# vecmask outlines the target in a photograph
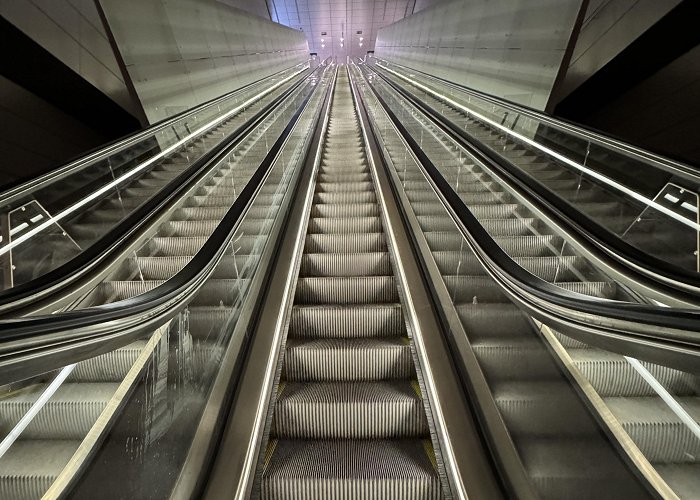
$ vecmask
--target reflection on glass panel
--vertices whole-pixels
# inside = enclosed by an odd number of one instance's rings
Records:
[[[361,85],[362,96],[370,103],[370,118],[379,137],[386,164],[403,187],[410,210],[421,228],[421,233],[440,274],[451,303],[442,304],[443,312],[461,323],[508,431],[537,494],[544,498],[571,498],[581,491],[596,497],[646,497],[643,488],[624,462],[568,379],[529,319],[511,302],[499,285],[489,277],[411,155],[404,157],[406,147],[396,131],[385,125],[386,117],[377,106],[372,106],[373,94]],[[479,219],[492,235],[521,265],[548,280],[568,289],[604,295],[612,284],[597,273],[598,282],[588,281],[586,263],[567,249],[562,239],[546,233],[541,222],[511,204],[477,165],[465,158],[459,158],[453,163],[440,152],[432,157],[450,183],[475,213],[480,210]],[[430,156],[430,146],[424,142],[423,150]],[[506,210],[500,216],[497,210]]]
[[[591,266],[555,231],[538,218],[504,186],[496,176],[477,162],[445,134],[417,113],[407,113],[402,123],[416,142],[423,141],[421,149],[436,167],[469,209],[491,235],[499,246],[525,268],[542,278],[566,289],[601,297],[625,300],[625,295],[612,282]],[[438,199],[429,202],[428,198],[436,195],[426,192],[416,192],[416,196],[426,198],[414,207],[419,220],[428,219],[436,212],[441,215],[444,210]],[[427,236],[429,243],[434,237],[446,245],[444,231],[451,232],[456,241],[462,241],[452,221],[442,215],[443,224],[449,227],[435,226]],[[380,83],[375,83],[375,87],[395,113],[408,104],[399,100]],[[408,154],[402,142],[397,142],[400,151],[396,160],[399,170],[409,162],[400,157]],[[412,173],[404,172],[401,180],[423,178],[423,174],[415,167]]]
[[[49,271],[64,262],[74,257],[80,253],[81,247],[64,229],[58,222],[51,222],[51,215],[38,201],[32,201],[8,213],[8,241],[12,242],[21,238],[28,233],[37,230],[33,245],[21,245],[14,250],[11,255],[11,271],[8,275],[12,281],[7,285],[14,286],[27,282]]]
[[[653,199],[657,207],[646,207],[632,222],[628,223],[620,235],[622,239],[639,248],[643,248],[647,252],[666,261],[688,270],[699,271],[698,262],[698,229],[694,228],[698,223],[698,195],[675,184],[668,182]]]
[[[249,289],[267,246],[275,242],[280,232],[279,216],[287,210],[290,197],[286,196],[303,163],[323,94],[316,92],[235,231],[231,241],[211,275],[179,314],[156,332],[112,352],[3,389],[0,400],[0,431],[5,439],[0,446],[0,488],[3,498],[39,498],[46,493],[51,496],[70,486],[70,498],[163,498],[168,497],[188,452],[214,380],[233,335],[244,336],[247,325],[239,324],[244,301],[254,301]],[[134,253],[110,279],[99,285],[86,302],[103,303],[135,296],[168,280],[194,255],[225,213],[295,112],[312,89],[309,84],[235,150],[202,185],[146,245]],[[43,402],[33,415],[32,407],[44,395]],[[16,426],[23,419],[30,421],[23,429]]]
[[[598,349],[556,332],[546,334],[556,349],[562,349],[571,360],[574,368],[602,401],[606,410],[612,415],[655,471],[682,498],[693,498],[697,492],[700,463],[700,377],[692,374]]]
[[[85,166],[68,175],[60,176],[28,194],[25,199],[13,202],[7,209],[7,213],[32,202],[38,203],[55,218],[67,236],[83,250],[96,242],[127,216],[132,213],[181,175],[213,148],[232,137],[233,133],[304,77],[301,73],[302,67],[294,67],[221,99],[192,114],[185,115],[162,128],[157,128],[131,144],[84,159]],[[25,241],[8,247],[7,238],[0,243],[0,258],[14,261],[23,253],[35,253],[40,246],[43,257],[42,264],[29,276],[19,276],[14,280],[11,272],[4,272],[3,289],[43,274],[68,261],[74,254],[65,252],[62,241],[55,246],[44,235],[45,229],[26,233]]]
[[[417,97],[451,123],[464,131],[481,145],[497,153],[506,161],[598,223],[619,236],[627,231],[636,219],[644,212],[665,229],[661,232],[641,230],[642,226],[650,229],[651,223],[637,227],[638,234],[624,239],[644,252],[668,261],[687,270],[698,271],[697,258],[692,258],[688,250],[697,251],[698,224],[694,213],[691,224],[679,222],[676,215],[687,216],[682,209],[662,210],[655,203],[671,179],[673,170],[661,168],[654,161],[613,146],[592,136],[579,133],[566,124],[553,123],[542,116],[463,88],[458,87],[424,74],[382,60],[379,71],[395,84]],[[669,251],[667,242],[675,239],[683,241],[681,252]]]

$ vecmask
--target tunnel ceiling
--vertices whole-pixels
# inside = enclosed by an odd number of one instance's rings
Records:
[[[333,56],[340,58],[347,56],[364,56],[368,50],[373,50],[378,30],[382,27],[397,21],[432,2],[411,0],[268,0],[268,6],[272,20],[296,29],[301,29],[306,33],[310,51],[318,53],[322,58]]]

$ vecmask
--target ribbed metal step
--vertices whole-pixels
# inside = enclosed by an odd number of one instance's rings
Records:
[[[641,376],[623,356],[617,354],[596,349],[587,349],[573,348],[569,352],[578,369],[582,372],[601,396],[636,397],[653,396],[657,393]],[[666,389],[679,396],[693,395],[697,390],[697,380],[693,375],[669,368],[648,363],[644,365],[651,373]]]
[[[425,412],[396,283],[380,217],[380,212],[345,74],[342,70],[335,89],[318,181],[316,187],[284,351],[281,379],[275,400],[270,441],[262,467],[261,497],[265,499],[441,498],[441,492]]]
[[[239,286],[245,286],[248,280],[238,279],[209,279],[196,294],[191,303],[193,306],[202,305],[216,305],[221,304],[232,305],[239,299]],[[101,303],[115,302],[140,295],[164,283],[160,280],[152,280],[148,281],[109,281],[101,283],[95,291],[94,300]]]
[[[340,338],[300,340],[291,339],[287,342],[284,362],[286,379],[290,381],[360,381],[409,378],[415,374],[409,340],[404,337],[391,337],[389,338]]]
[[[523,335],[516,337],[510,336],[501,338],[491,335],[489,339],[484,337],[472,342],[472,346],[482,368],[485,372],[491,374],[490,381],[494,382],[503,381],[521,381],[544,380],[555,377],[560,373],[556,364],[551,355],[540,341],[533,335]]]
[[[397,169],[422,228],[472,346],[524,464],[541,498],[642,498],[648,496],[615,449],[611,447],[546,345],[541,341],[529,321],[488,278],[419,171]],[[630,299],[615,282],[596,271],[548,228],[511,199],[497,181],[476,170],[470,172],[449,160],[449,150],[431,134],[425,134],[415,114],[408,113],[404,124],[415,138],[422,137],[421,147],[500,246],[521,265],[549,282],[561,282],[562,288],[600,297]],[[700,441],[694,438],[624,357],[598,350],[554,332],[579,369],[608,404],[609,408],[666,480],[684,498],[693,498],[700,487]],[[440,111],[453,122],[609,228],[624,231],[634,218],[634,210],[597,186],[517,142],[504,139],[503,135],[409,85],[428,105]],[[686,374],[644,362],[645,366],[698,421],[697,379]],[[396,164],[401,166],[405,148],[398,144],[388,149]],[[435,136],[445,135],[435,129]],[[603,164],[608,160],[593,159]]]
[[[427,440],[406,439],[366,440],[280,440],[271,440],[267,450],[263,466],[262,497],[271,500],[285,499],[314,500],[336,499],[347,500],[364,498],[402,500],[429,500],[441,498],[441,486],[438,478],[431,445]]]
[[[418,437],[428,434],[428,428],[419,387],[406,381],[392,381],[308,383],[286,383],[281,385],[278,393],[273,424],[274,433],[294,439],[382,439],[400,435],[408,437]]]
[[[405,325],[401,306],[395,302],[390,304],[347,304],[331,306],[325,305],[297,305],[293,307],[290,323],[289,336],[293,338],[366,338],[393,337],[403,335],[405,331]]]
[[[335,253],[362,253],[384,251],[386,246],[384,233],[375,233],[339,234],[336,233],[324,234],[306,234],[305,252],[314,253],[320,253],[324,252]]]
[[[348,254],[340,253],[335,254],[317,253],[308,253],[303,256],[301,264],[300,275],[306,277],[314,276],[337,277],[356,277],[378,275],[390,275],[392,271],[389,254],[385,252],[369,252],[367,253],[352,253]]]
[[[34,499],[41,498],[56,479],[80,445],[81,440],[18,440],[0,460],[0,497],[4,499]]]
[[[112,382],[116,383],[120,382],[124,379],[136,360],[143,350],[146,344],[146,340],[139,340],[121,348],[115,350],[103,355],[92,358],[77,364],[67,379],[68,382]]]
[[[63,383],[51,398],[42,408],[22,433],[22,439],[29,440],[47,439],[70,440],[80,440],[86,435],[118,387],[119,383]],[[12,429],[43,393],[45,387],[41,385],[26,387],[0,401],[0,426],[4,429]]]
[[[330,234],[337,233],[343,234],[352,233],[377,233],[381,232],[381,222],[378,216],[372,216],[370,217],[336,218],[322,217],[312,217],[309,222],[308,231],[310,233]]]
[[[520,438],[524,436],[545,436],[550,437],[596,435],[600,430],[576,394],[564,380],[556,381],[518,381],[496,382],[492,383],[492,390],[497,404],[511,434]]]
[[[597,499],[614,500],[622,498],[646,498],[649,494],[638,484],[630,483],[625,472],[626,467],[619,458],[612,464],[608,447],[588,437],[556,438],[543,439],[539,436],[519,440],[517,444],[522,458],[542,498],[549,500],[557,500],[563,498],[577,500]],[[563,492],[567,492],[567,497],[562,497]],[[594,482],[590,478],[598,478]]]
[[[342,304],[365,303],[389,303],[398,301],[398,293],[393,276],[347,276],[345,277],[324,277],[300,278],[297,283],[295,298],[296,303],[301,304]]]
[[[697,463],[697,458],[700,454],[700,441],[663,400],[657,397],[635,398],[614,397],[606,399],[606,403],[614,415],[647,458],[653,462],[662,463]],[[700,397],[679,398],[679,403],[695,422],[700,421]]]

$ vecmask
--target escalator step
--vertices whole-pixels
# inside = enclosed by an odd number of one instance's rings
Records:
[[[560,438],[567,436],[597,435],[599,428],[571,387],[564,379],[550,381],[512,381],[492,383],[492,390],[496,402],[511,434],[519,439],[524,436],[556,437]]]
[[[409,437],[420,437],[429,433],[422,400],[416,382],[400,381],[377,381],[372,382],[288,383],[281,385],[275,409],[273,424],[275,436],[290,439],[375,439]]]
[[[22,439],[39,439],[80,440],[85,436],[96,421],[120,383],[63,383],[31,421],[22,433]],[[45,388],[42,384],[26,387],[13,394],[13,397],[0,400],[0,425],[4,429],[12,429],[43,393]]]
[[[379,206],[375,203],[353,203],[351,204],[314,204],[311,213],[312,217],[330,217],[334,218],[343,217],[374,217],[379,216]]]
[[[386,303],[397,302],[399,298],[394,276],[354,276],[352,277],[306,277],[298,279],[295,295],[295,302],[299,304],[340,304],[363,303]]]
[[[639,483],[630,483],[627,468],[620,458],[611,457],[608,447],[599,441],[590,439],[586,437],[558,438],[545,439],[541,437],[531,437],[524,439],[519,439],[516,444],[525,465],[542,499],[557,500],[564,498],[575,500],[587,500],[592,498],[608,500],[618,500],[622,498],[647,498],[648,494]]]
[[[292,311],[289,334],[291,338],[338,338],[393,337],[405,334],[405,324],[401,307],[398,303],[388,304],[335,305],[337,306],[320,305],[294,306]]]
[[[595,349],[571,349],[569,353],[576,366],[601,396],[639,397],[656,395],[655,391],[623,356],[618,354]],[[685,396],[694,394],[697,389],[696,381],[691,374],[649,363],[643,363],[649,372],[668,390],[678,396]]]
[[[372,252],[370,253],[354,253],[348,254],[336,253],[332,254],[326,253],[307,253],[303,255],[301,264],[300,275],[304,277],[316,276],[335,277],[353,277],[383,275],[392,275],[391,263],[388,252]]]
[[[313,339],[291,339],[287,340],[284,364],[284,374],[286,379],[290,381],[362,381],[411,378],[415,374],[409,341],[404,337],[391,337],[387,338],[349,338]]]
[[[314,217],[309,220],[308,233],[333,234],[362,233],[377,233],[381,231],[382,227],[380,218],[375,215],[370,217],[336,218],[324,217],[320,218]]]
[[[34,499],[41,498],[56,479],[80,445],[81,440],[64,440],[52,439],[50,440],[18,440],[0,459],[0,498],[7,499]]]
[[[88,359],[77,364],[75,368],[67,378],[67,382],[121,382],[125,377],[146,345],[146,340],[139,340],[128,345],[114,350],[108,353]]]
[[[216,305],[221,304],[230,305],[235,303],[239,297],[239,291],[243,281],[243,289],[249,280],[237,279],[209,279],[200,289],[190,303],[192,305]],[[150,281],[107,281],[102,283],[95,289],[96,299],[102,303],[108,303],[123,300],[140,295],[163,284],[162,280],[152,280]]]
[[[324,440],[320,441],[292,440],[274,440],[270,442],[263,467],[262,496],[269,500],[285,499],[312,500],[338,499],[347,500],[364,498],[371,499],[390,498],[394,500],[429,500],[441,498],[441,488],[433,458],[430,443],[423,440]]]
[[[615,397],[606,398],[605,402],[626,431],[644,454],[653,463],[691,463],[700,464],[700,441],[689,428],[664,401],[657,397],[639,397],[635,398]],[[695,422],[700,421],[700,396],[676,398],[679,403]]]
[[[331,253],[359,253],[385,251],[386,247],[385,237],[383,233],[375,233],[341,234],[306,234],[305,252],[314,253],[330,252]]]

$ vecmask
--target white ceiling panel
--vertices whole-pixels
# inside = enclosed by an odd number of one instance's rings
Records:
[[[373,50],[378,30],[413,13],[416,0],[267,0],[272,20],[293,28],[302,30],[306,35],[311,52],[317,52],[322,59],[333,56],[343,59],[347,56],[364,56],[368,50]]]

